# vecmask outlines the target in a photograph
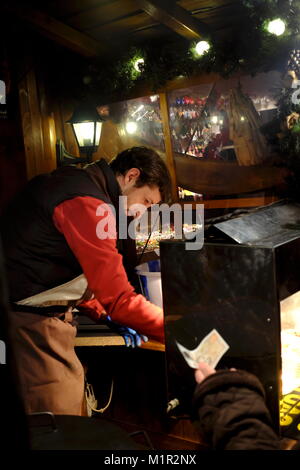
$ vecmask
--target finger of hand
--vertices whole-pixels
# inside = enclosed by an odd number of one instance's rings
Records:
[[[136,335],[131,334],[129,335],[131,343],[131,347],[134,348],[136,347]]]
[[[195,371],[195,379],[197,383],[201,383],[204,379],[205,378],[201,370],[197,369]]]
[[[198,366],[198,369],[200,369],[204,376],[205,377],[212,374],[216,372],[215,369],[214,369],[206,363],[204,362],[200,362]]]
[[[126,329],[128,332],[129,333],[133,335],[136,335],[137,334],[136,331],[128,327],[126,327]]]

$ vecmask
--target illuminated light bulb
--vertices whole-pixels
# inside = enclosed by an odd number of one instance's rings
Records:
[[[130,121],[126,123],[126,130],[128,134],[134,134],[137,130],[137,123],[132,121]]]
[[[240,119],[241,121],[245,121],[245,117],[243,116],[241,116]]]
[[[217,124],[218,122],[218,116],[212,116],[211,121],[213,124]]]
[[[210,44],[206,41],[200,41],[196,44],[195,49],[196,53],[200,56],[201,56],[210,49]]]
[[[267,29],[269,33],[274,34],[277,36],[279,36],[283,34],[285,30],[286,27],[284,21],[279,18],[276,19],[271,21],[270,21],[267,26]]]
[[[137,72],[141,72],[140,65],[144,64],[144,59],[142,58],[137,59],[134,63],[134,68]]]

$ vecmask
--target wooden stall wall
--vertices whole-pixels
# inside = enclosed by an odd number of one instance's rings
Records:
[[[36,175],[54,170],[57,166],[56,159],[56,142],[58,138],[63,140],[67,150],[75,156],[79,156],[78,147],[72,133],[71,126],[65,122],[70,118],[72,111],[72,105],[66,102],[62,103],[59,98],[56,99],[52,97],[47,88],[47,79],[41,70],[31,69],[22,80],[19,85],[20,106],[26,157],[27,178],[30,179]]]

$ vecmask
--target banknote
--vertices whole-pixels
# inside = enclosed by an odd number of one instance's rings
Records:
[[[176,341],[177,346],[187,363],[191,368],[197,369],[200,362],[206,362],[210,367],[215,368],[221,358],[229,348],[229,346],[216,329],[213,329],[199,344],[195,349],[191,350],[188,349]]]

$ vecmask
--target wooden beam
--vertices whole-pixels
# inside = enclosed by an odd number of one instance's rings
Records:
[[[139,83],[127,94],[127,99],[141,98],[139,97],[145,96],[178,90],[210,83],[212,84],[222,79],[220,75],[213,73],[207,74],[195,75],[188,77],[180,76],[174,79],[167,82],[160,88],[154,91],[148,82],[143,82]],[[239,78],[241,75],[234,75],[230,78]],[[120,98],[116,98],[115,102],[116,101],[120,101]]]
[[[199,20],[192,17],[187,10],[173,2],[167,1],[163,2],[160,0],[138,0],[138,3],[147,14],[159,22],[171,29],[178,34],[189,40],[205,37],[209,34],[210,30],[209,26]]]
[[[226,195],[248,193],[278,186],[284,185],[288,172],[285,168],[274,167],[265,165],[247,166],[240,166],[234,162],[218,162],[203,160],[197,158],[174,153],[174,159],[178,186],[199,194],[214,195]]]
[[[37,10],[29,8],[25,6],[13,4],[5,7],[7,11],[36,27],[40,32],[52,40],[86,57],[92,57],[105,54],[105,49],[100,44],[92,38],[82,33],[46,14]]]
[[[275,195],[271,196],[244,197],[239,198],[223,199],[199,200],[198,202],[188,201],[179,201],[180,205],[188,204],[192,205],[192,209],[196,209],[198,204],[203,204],[206,210],[210,209],[231,208],[235,208],[258,207],[270,204],[279,200],[279,197]]]

